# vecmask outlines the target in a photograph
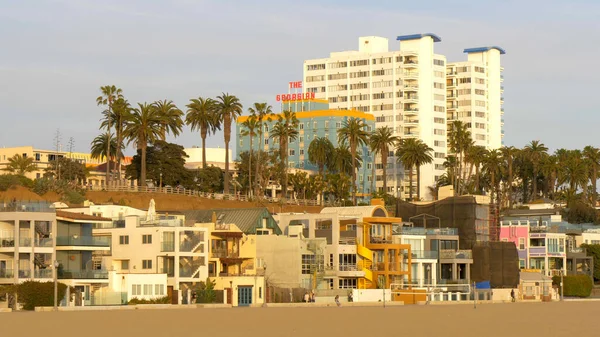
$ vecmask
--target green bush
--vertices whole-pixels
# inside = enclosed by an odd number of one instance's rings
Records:
[[[593,274],[594,278],[596,281],[600,281],[600,245],[596,244],[582,244],[581,247],[586,249],[587,255],[593,257],[593,263],[594,265],[593,270]]]
[[[43,195],[47,193],[47,192],[54,191],[55,189],[55,185],[53,180],[45,177],[43,178],[36,179],[33,183],[33,187],[32,188],[33,192],[39,195]]]
[[[12,285],[1,287],[0,292],[12,293],[17,292],[18,300],[23,306],[23,310],[33,310],[37,307],[52,307],[54,304],[54,282],[49,282],[25,281],[24,283],[17,285]],[[66,284],[58,283],[58,303],[65,295],[67,287]]]
[[[21,180],[18,175],[6,174],[0,174],[0,191],[5,191],[11,188],[21,185]]]
[[[592,280],[589,276],[585,275],[571,275],[563,277],[564,283],[564,296],[571,297],[590,297],[593,286]],[[556,285],[560,287],[561,277],[559,276],[555,276],[551,279],[553,280],[553,285]]]
[[[128,303],[128,305],[147,304],[169,304],[171,303],[171,299],[169,296],[165,296],[160,298],[149,300],[135,298],[135,297],[131,299]]]
[[[84,195],[83,195],[77,191],[73,190],[67,190],[63,195],[63,199],[68,202],[72,204],[82,204],[85,200],[85,199]]]
[[[197,286],[192,290],[196,296],[196,303],[214,303],[216,298],[216,293],[214,289],[216,284],[208,278],[207,278],[205,282],[199,282]]]

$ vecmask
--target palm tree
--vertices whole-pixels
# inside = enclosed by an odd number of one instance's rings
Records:
[[[196,99],[190,99],[191,103],[187,105],[187,115],[185,121],[186,124],[191,126],[191,131],[199,130],[200,132],[202,143],[202,169],[206,168],[206,150],[205,145],[207,136],[212,133],[214,134],[220,127],[219,119],[216,111],[217,107],[216,103],[213,99],[200,97]]]
[[[528,159],[531,163],[533,168],[533,177],[532,182],[533,184],[532,201],[537,197],[537,181],[539,172],[539,168],[542,161],[547,155],[548,148],[542,143],[538,140],[532,140],[524,149],[526,155]]]
[[[109,117],[109,111],[105,110],[105,117],[101,125],[102,128],[108,128],[109,123],[115,126],[116,141],[115,148],[116,149],[116,144],[120,144],[121,152],[124,147],[123,142],[123,129],[126,121],[131,111],[131,107],[127,100],[122,97],[113,101],[112,110]],[[122,171],[121,162],[124,157],[121,153],[117,158],[117,165],[119,181],[120,183],[122,176]],[[106,148],[102,151],[102,153],[106,155]],[[113,147],[109,153],[113,153]],[[114,159],[115,155],[110,157]],[[106,141],[104,143],[106,146]],[[98,157],[99,159],[103,157]],[[104,134],[108,136],[108,134]]]
[[[369,143],[372,153],[381,155],[381,161],[383,169],[383,190],[386,195],[388,193],[387,188],[387,161],[389,154],[391,144],[392,148],[399,140],[399,138],[393,135],[393,130],[387,126],[381,127],[383,128],[378,128],[371,134]]]
[[[249,177],[250,195],[252,195],[253,186],[252,183],[252,167],[253,145],[253,139],[257,134],[257,130],[261,128],[255,115],[250,115],[245,121],[240,124],[244,129],[240,133],[241,136],[249,136],[249,144],[250,148],[249,159],[249,165],[248,169]],[[256,195],[259,193],[253,193]],[[256,190],[257,184],[255,188]]]
[[[166,134],[168,133],[176,137],[181,133],[183,125],[184,124],[182,118],[184,114],[174,103],[172,100],[166,100],[161,101],[157,101],[152,104],[156,107],[158,114],[162,117],[163,121],[161,125],[161,132],[160,139],[165,142],[166,139]]]
[[[318,167],[319,175],[323,176],[324,172],[324,168],[330,160],[331,156],[333,155],[334,147],[330,140],[326,137],[320,137],[312,140],[309,146],[308,151],[308,158],[310,162]]]
[[[358,118],[350,118],[345,120],[341,128],[337,130],[338,140],[341,144],[348,144],[353,158],[357,157],[356,156],[358,146],[366,146],[370,137],[366,130],[367,126],[363,120]],[[356,194],[357,190],[356,179],[356,168],[353,164],[352,171],[352,201],[355,206],[356,204]]]
[[[458,171],[455,175],[456,179],[456,183],[455,190],[458,195],[462,195],[461,185],[462,187],[464,185],[463,158],[468,148],[474,144],[471,135],[466,124],[461,121],[454,121],[450,126],[448,134],[450,150],[458,157]]]
[[[108,85],[100,87],[101,95],[97,97],[96,102],[99,107],[101,105],[109,107],[108,108],[106,115],[108,117],[108,121],[106,125],[108,137],[110,138],[111,126],[111,120],[110,116],[112,115],[113,107],[113,103],[118,99],[123,99],[122,90],[113,85]],[[107,159],[106,176],[106,184],[108,187],[110,180],[110,164],[109,160],[110,154],[110,142],[107,142],[106,159]]]
[[[347,145],[342,144],[338,147],[334,149],[327,164],[329,171],[337,173],[343,173],[350,176],[352,171],[353,167],[360,168],[362,164],[362,158],[356,154],[353,159],[352,154]]]
[[[288,160],[288,148],[289,142],[295,140],[299,134],[298,129],[299,122],[296,116],[295,112],[285,110],[277,118],[277,122],[273,127],[269,137],[278,139],[279,143],[280,158],[281,168],[283,176],[282,189],[282,197],[286,199],[287,193],[287,182]]]
[[[163,124],[164,120],[154,105],[143,103],[144,104],[138,103],[138,108],[133,109],[133,111],[128,120],[124,132],[124,136],[128,139],[128,143],[134,143],[141,152],[141,175],[140,173],[141,186],[146,186],[146,152],[148,143],[152,143],[160,139]]]
[[[500,196],[499,198],[499,185],[501,172],[502,162],[501,152],[497,150],[487,150],[484,157],[483,162],[483,166],[484,170],[490,178],[489,190],[490,192],[490,199],[493,204],[494,201],[494,192],[499,205]]]
[[[107,154],[106,151],[107,147],[107,143],[110,138],[110,153],[111,155],[110,159],[114,160],[117,155],[119,158],[123,158],[123,148],[122,144],[119,150],[118,143],[117,139],[109,137],[108,133],[103,133],[94,138],[91,144],[91,158],[98,159],[107,158]]]
[[[403,166],[409,170],[409,196],[412,201],[413,190],[412,188],[413,178],[413,167],[416,167],[417,173],[417,199],[420,199],[420,166],[431,163],[433,159],[432,155],[433,149],[431,148],[420,139],[412,138],[399,140],[396,150],[397,160],[403,164]]]
[[[236,96],[225,93],[221,93],[223,94],[217,97],[217,112],[219,124],[223,124],[225,147],[225,158],[224,193],[229,194],[229,183],[230,179],[229,168],[229,145],[231,137],[231,125],[233,120],[242,114],[243,108],[242,104]]]
[[[475,194],[479,193],[480,189],[480,167],[483,162],[486,150],[483,146],[472,146],[467,149],[465,156],[465,162],[470,164],[468,181],[470,180],[472,173],[473,169],[475,169],[475,180],[473,186],[472,192]]]
[[[512,146],[502,147],[500,150],[502,154],[502,157],[507,166],[507,183],[508,187],[507,189],[508,197],[509,209],[512,209],[513,203],[512,191],[514,175],[513,177],[513,164],[514,160],[517,155],[519,150]]]
[[[2,170],[18,175],[23,176],[27,173],[29,173],[37,170],[38,168],[34,161],[34,157],[24,157],[20,154],[15,154],[13,157],[9,158],[6,167]]]
[[[272,116],[272,107],[266,103],[254,103],[254,106],[248,109],[249,113],[257,116],[259,127],[258,131],[259,137],[259,150],[257,154],[256,171],[257,180],[257,184],[261,184],[258,186],[262,186],[261,181],[262,174],[259,173],[259,168],[262,167],[258,164],[261,160],[261,154],[264,148],[264,136],[263,138],[264,131],[264,127],[266,124],[266,122],[272,122],[271,114]]]
[[[583,150],[583,155],[591,169],[590,176],[592,187],[591,206],[596,208],[597,194],[597,189],[598,169],[600,165],[600,149],[596,148],[592,146],[586,146]]]
[[[569,184],[568,192],[567,205],[569,205],[576,194],[578,187],[581,187],[585,194],[585,188],[588,178],[588,162],[584,159],[580,150],[567,150],[566,160],[562,163],[564,172],[564,181]]]

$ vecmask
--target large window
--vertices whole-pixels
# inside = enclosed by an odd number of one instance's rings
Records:
[[[129,243],[129,236],[127,235],[123,235],[119,237],[119,244],[124,245],[130,244]]]
[[[152,260],[142,260],[143,264],[142,269],[152,269]]]
[[[357,287],[357,279],[353,278],[343,278],[339,279],[339,288],[342,289],[356,289]]]
[[[458,241],[454,240],[440,240],[440,249],[445,250],[457,250],[458,248]]]
[[[525,250],[525,238],[519,238],[519,250]]]
[[[302,274],[311,274],[314,272],[322,272],[324,269],[324,255],[317,255],[317,256],[310,254],[302,254],[301,261]]]
[[[152,242],[152,235],[150,234],[146,234],[148,235],[143,235],[142,242],[144,244],[151,244]]]

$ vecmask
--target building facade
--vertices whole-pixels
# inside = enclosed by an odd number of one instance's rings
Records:
[[[326,100],[314,99],[287,101],[282,104],[282,110],[288,110],[296,113],[296,117],[299,121],[297,139],[290,139],[288,146],[288,160],[289,168],[318,172],[318,167],[309,161],[308,150],[311,142],[317,138],[324,137],[330,140],[334,147],[339,147],[337,130],[343,127],[344,123],[351,118],[358,118],[365,123],[367,132],[372,132],[375,128],[375,119],[372,114],[352,109],[342,110],[332,107]],[[361,158],[361,166],[357,169],[356,182],[358,190],[357,195],[369,195],[372,191],[373,156],[367,144],[364,146],[360,146],[357,151]],[[255,150],[259,149],[266,152],[279,150],[278,139],[270,137],[270,131],[277,122],[277,115],[271,115],[271,121],[266,122],[262,140],[255,137],[252,145]],[[237,153],[237,159],[241,153],[250,150],[250,142],[249,135],[242,136],[241,132],[243,128],[242,123],[247,120],[249,116],[242,116],[237,118],[236,132],[238,136]]]
[[[401,138],[419,138],[433,149],[433,162],[421,167],[421,195],[425,199],[431,199],[428,189],[445,171],[443,164],[447,154],[447,131],[448,115],[454,120],[455,108],[448,111],[447,107],[466,105],[466,100],[454,102],[458,90],[455,84],[457,64],[447,64],[445,56],[434,53],[434,43],[442,41],[435,33],[398,36],[399,50],[389,51],[388,39],[376,36],[360,37],[358,51],[332,52],[328,58],[313,59],[304,61],[303,77],[306,92],[315,94],[316,98],[327,100],[332,109],[348,110],[354,109],[375,115],[377,127],[388,126]],[[481,109],[473,109],[484,114],[476,123],[485,123],[485,134],[473,133],[474,139],[483,138],[478,142],[490,148],[497,148],[501,142],[501,71],[499,55],[505,51],[495,48],[475,48],[465,50],[469,55],[467,64],[470,71],[482,71],[483,82],[472,84],[477,86],[477,93],[484,93],[484,103],[479,99],[470,100],[469,105],[482,104]],[[387,177],[383,177],[381,163],[376,163],[377,188],[382,189],[384,178],[388,183],[388,193],[405,199],[409,194],[409,176],[391,151],[388,163]],[[471,126],[479,128],[483,125],[477,124]],[[477,117],[483,114],[472,112]],[[469,111],[465,110],[463,115],[467,116]]]
[[[447,121],[449,125],[455,121],[461,121],[468,127],[475,145],[482,146],[488,149],[499,149],[503,144],[504,132],[503,128],[504,122],[503,118],[504,110],[502,106],[504,102],[502,95],[504,91],[502,69],[500,58],[505,52],[501,47],[493,47],[470,48],[463,51],[468,54],[468,61],[448,63],[446,71],[447,103]]]

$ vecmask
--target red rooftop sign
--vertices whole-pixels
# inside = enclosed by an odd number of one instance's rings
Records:
[[[315,99],[315,93],[313,92],[302,93],[302,87],[303,89],[302,81],[293,81],[288,83],[289,90],[296,89],[296,93],[280,94],[276,96],[276,101],[280,102],[281,101],[289,101],[302,100]]]

